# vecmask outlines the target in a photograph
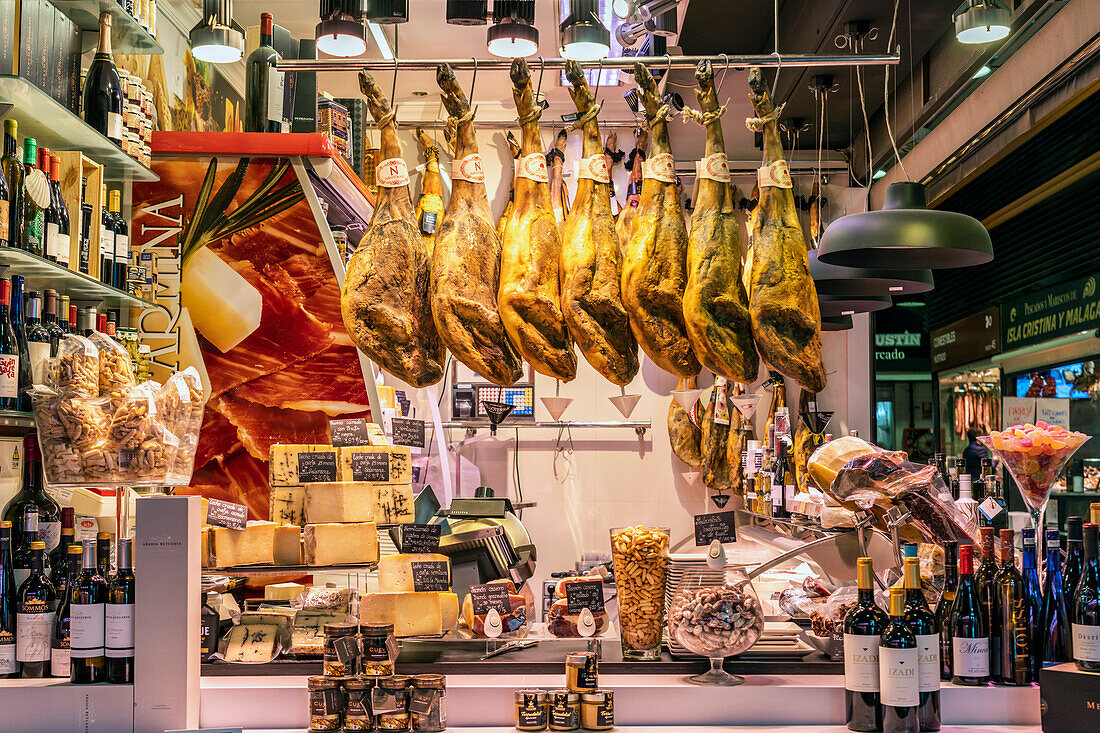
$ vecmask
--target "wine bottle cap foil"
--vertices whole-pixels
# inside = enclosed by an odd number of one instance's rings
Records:
[[[1066,524],[1067,526],[1067,539],[1073,541],[1073,540],[1080,541],[1083,536],[1082,534],[1083,518],[1076,515],[1074,515],[1067,518]]]
[[[41,456],[39,444],[36,433],[29,433],[24,438],[23,444],[24,448],[24,460],[33,463],[41,463]]]

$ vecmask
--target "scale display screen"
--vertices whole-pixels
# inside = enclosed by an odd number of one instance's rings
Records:
[[[495,386],[478,385],[477,390],[477,414],[480,418],[484,413],[484,408],[480,405],[484,401],[492,401],[510,404],[515,406],[509,416],[524,417],[533,417],[534,388],[530,386],[499,387]]]

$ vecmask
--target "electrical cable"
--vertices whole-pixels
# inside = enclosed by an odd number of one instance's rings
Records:
[[[907,180],[911,180],[897,147],[896,140],[891,126],[889,108],[890,99],[889,90],[889,83],[890,69],[886,67],[884,75],[884,115],[887,132],[898,164],[901,168]],[[897,15],[901,0],[895,0],[891,28],[887,45],[887,51],[892,45],[896,29]],[[912,55],[913,50],[910,46],[908,54]],[[895,116],[896,114],[896,88],[895,90]],[[873,163],[869,160],[869,167],[873,167]]]

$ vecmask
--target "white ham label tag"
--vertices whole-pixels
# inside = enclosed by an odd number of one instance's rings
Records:
[[[779,160],[770,165],[763,166],[758,169],[758,183],[760,188],[769,187],[774,187],[791,189],[793,185],[787,161],[783,160]]]
[[[485,177],[480,154],[474,153],[463,158],[452,161],[452,180],[463,180],[474,183],[484,183]]]
[[[526,178],[538,182],[548,183],[548,176],[545,156],[541,153],[533,153],[519,158],[516,162],[516,176]]]
[[[652,156],[643,163],[643,178],[647,178],[669,183],[674,183],[676,179],[673,156],[669,153],[664,153]]]
[[[403,159],[399,158],[392,158],[381,161],[376,168],[376,176],[377,184],[382,187],[393,188],[401,187],[409,185],[409,175],[407,165]]]
[[[699,178],[709,179],[725,183],[727,183],[731,180],[728,164],[728,159],[726,153],[716,153],[705,157],[699,161],[698,170],[698,174]]]
[[[586,158],[582,158],[579,162],[578,175],[578,179],[590,179],[597,182],[606,184],[610,182],[610,169],[607,162],[606,154],[600,153]]]

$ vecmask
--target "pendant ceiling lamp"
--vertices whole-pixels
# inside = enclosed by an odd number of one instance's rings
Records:
[[[819,295],[818,300],[822,317],[850,316],[859,313],[867,313],[884,309],[892,306],[892,299],[886,296],[831,296]]]
[[[885,203],[881,211],[857,213],[844,216],[834,222],[825,230],[818,248],[818,258],[823,263],[848,267],[915,270],[966,267],[984,264],[993,259],[992,243],[988,232],[978,220],[960,213],[927,209],[924,184],[912,182],[891,183],[887,189]]]
[[[606,58],[610,52],[610,32],[601,22],[598,15],[599,5],[598,0],[572,0],[570,7],[571,13],[560,25],[561,39],[561,53],[564,58],[580,61],[590,61]]]
[[[809,270],[818,294],[823,295],[885,296],[918,294],[931,291],[935,287],[931,270],[882,270],[829,265],[819,261],[817,250],[812,250],[808,253],[809,261]]]
[[[320,23],[316,26],[315,35],[317,49],[328,55],[339,57],[354,57],[364,54],[367,48],[366,31],[363,19],[363,0],[320,0]]]
[[[394,24],[408,22],[409,16],[408,0],[365,0],[364,17],[365,21],[381,24]],[[358,0],[358,4],[362,5],[364,0]]]
[[[835,332],[853,329],[853,323],[851,315],[822,317],[822,332]]]
[[[1000,0],[966,0],[953,14],[957,40],[964,44],[982,44],[1004,39],[1010,32],[1012,13]]]
[[[487,29],[487,50],[494,55],[505,58],[527,57],[535,54],[538,50],[539,33],[534,26],[535,6],[534,0],[496,0],[493,5],[494,23]]]
[[[193,56],[207,63],[232,63],[242,59],[244,47],[244,30],[232,19],[232,0],[203,0],[203,16],[199,23],[190,30],[189,37]]]

